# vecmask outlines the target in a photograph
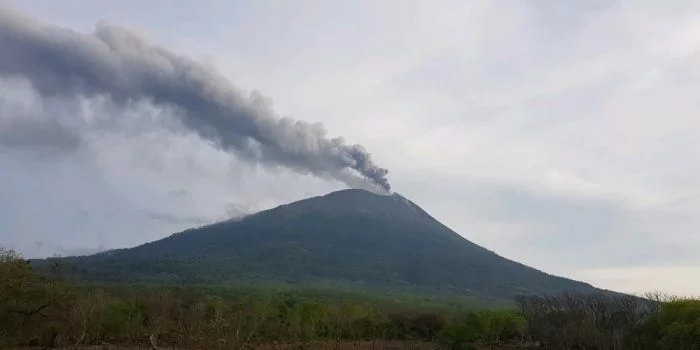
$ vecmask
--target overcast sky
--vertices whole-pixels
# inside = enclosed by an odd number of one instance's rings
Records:
[[[696,1],[529,1],[399,0],[333,1],[327,0],[271,1],[0,0],[0,5],[50,24],[91,35],[100,20],[128,28],[151,41],[217,70],[243,91],[257,90],[270,99],[278,115],[324,124],[328,133],[365,146],[379,165],[388,168],[392,187],[463,236],[502,255],[551,273],[583,280],[600,287],[629,292],[660,290],[678,294],[700,294],[700,135],[700,4]],[[43,100],[26,80],[0,76],[0,242],[31,257],[88,252],[100,249],[133,246],[187,228],[346,187],[341,183],[276,168],[251,165],[217,149],[195,135],[164,128],[160,110],[138,105],[119,112],[118,122],[105,126],[87,142],[75,141],[70,126],[83,125],[110,108],[94,98],[73,109]]]

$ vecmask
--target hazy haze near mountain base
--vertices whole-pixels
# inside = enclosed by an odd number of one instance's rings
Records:
[[[392,170],[392,186],[456,231],[498,253],[552,273],[581,279],[606,288],[631,291],[662,289],[681,294],[700,293],[699,237],[700,185],[698,97],[699,4],[688,1],[628,1],[520,2],[496,3],[488,1],[322,1],[278,2],[232,1],[169,2],[5,0],[4,4],[50,23],[89,33],[101,19],[134,29],[157,43],[216,67],[239,86],[258,90],[271,97],[278,112],[304,120],[324,122],[331,135],[342,135],[369,148],[377,162]],[[158,114],[135,105],[119,127],[134,132],[97,138],[75,149],[71,133],[59,124],[41,124],[41,146],[19,151],[0,146],[0,241],[31,255],[49,255],[61,249],[131,246],[207,221],[331,191],[342,186],[278,169],[259,169],[232,158],[189,135],[153,131]],[[4,79],[0,85],[3,111],[41,117],[44,110],[52,117],[73,113],[34,105],[30,91]],[[131,115],[152,113],[144,124],[135,124]],[[88,104],[80,112],[87,115],[101,109]]]

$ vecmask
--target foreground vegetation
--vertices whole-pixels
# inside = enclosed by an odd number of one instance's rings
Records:
[[[86,285],[50,277],[34,272],[28,262],[11,251],[0,251],[0,347],[48,346],[53,347],[116,344],[124,346],[146,346],[152,348],[226,349],[275,344],[337,344],[345,342],[360,342],[374,348],[395,341],[409,341],[452,349],[462,349],[511,343],[545,346],[551,349],[698,349],[700,344],[700,301],[688,299],[667,299],[658,295],[648,298],[614,295],[573,295],[520,297],[512,309],[470,310],[467,305],[428,302],[422,303],[417,299],[381,299],[360,295],[314,292],[235,290],[201,287]]]
[[[526,325],[525,334],[552,349],[642,349],[693,350],[700,349],[700,300],[666,297],[660,294],[649,294],[643,298],[626,295],[574,295],[565,294],[556,296],[538,296],[518,297],[517,303],[520,314]]]

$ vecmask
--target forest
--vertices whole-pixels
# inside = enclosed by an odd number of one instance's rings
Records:
[[[521,295],[510,305],[485,307],[460,301],[437,301],[419,297],[398,297],[317,290],[266,289],[200,286],[93,284],[35,271],[30,262],[13,251],[0,249],[0,348],[48,347],[77,348],[90,346],[111,347],[136,347],[156,349],[218,349],[261,348],[267,349],[340,348],[346,343],[361,348],[507,349],[512,347],[550,349],[643,349],[700,350],[700,300],[691,298],[675,298],[656,293],[640,296],[612,294]]]

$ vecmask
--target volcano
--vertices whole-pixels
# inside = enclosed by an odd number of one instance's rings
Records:
[[[439,222],[414,203],[400,195],[378,195],[362,190],[342,190],[323,196],[310,198],[256,213],[240,219],[226,221],[177,233],[163,239],[132,248],[115,250],[90,256],[63,258],[68,272],[88,280],[107,282],[146,282],[230,285],[254,283],[274,283],[311,285],[319,283],[332,283],[381,290],[417,290],[434,293],[457,293],[511,299],[514,295],[571,292],[587,293],[600,291],[589,284],[551,275],[505,258],[469,241]]]

